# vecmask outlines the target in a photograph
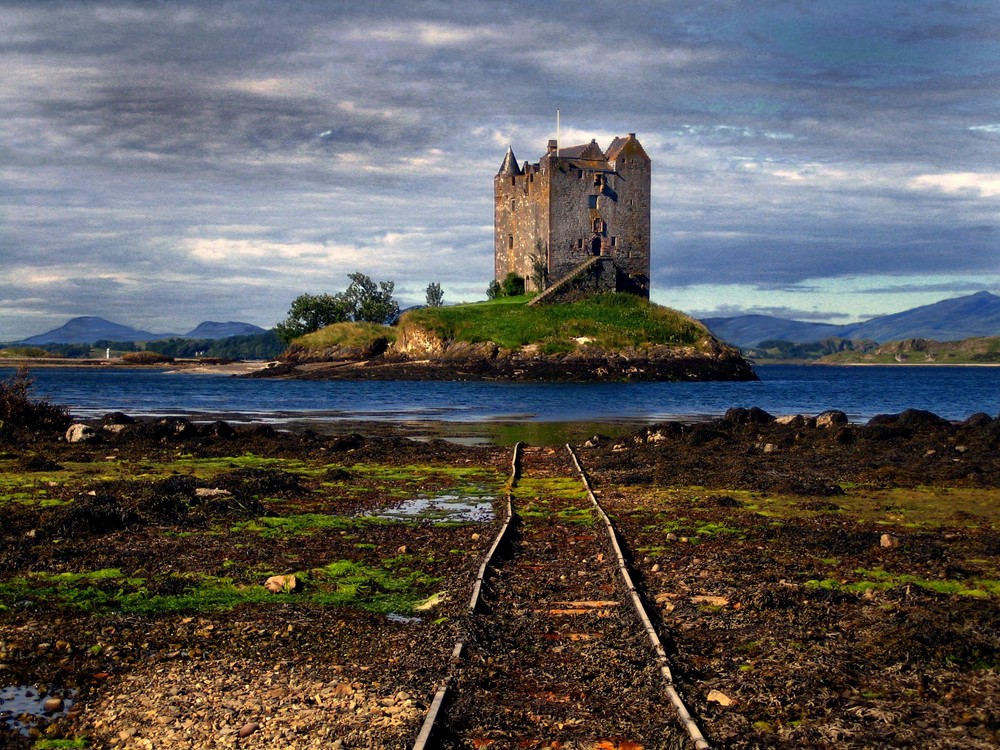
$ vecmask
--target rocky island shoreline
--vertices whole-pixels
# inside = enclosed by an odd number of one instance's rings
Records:
[[[398,350],[375,354],[369,351],[337,347],[317,352],[291,346],[278,363],[249,373],[246,377],[281,377],[301,379],[354,380],[499,380],[595,382],[600,381],[743,381],[758,379],[751,366],[733,349],[719,344],[706,353],[690,348],[656,346],[610,351],[587,347],[568,353],[543,354],[535,346],[512,351],[488,342],[483,344],[450,344],[435,352],[412,356]]]

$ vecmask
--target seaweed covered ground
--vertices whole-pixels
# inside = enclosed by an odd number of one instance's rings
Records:
[[[459,599],[491,539],[494,502],[507,478],[504,452],[398,439],[278,435],[268,428],[233,430],[221,424],[198,427],[180,419],[134,423],[115,415],[97,427],[98,441],[72,444],[52,439],[6,446],[0,453],[0,499],[3,515],[0,548],[0,688],[9,732],[0,732],[0,746],[31,747],[37,738],[85,738],[92,747],[331,747],[406,747],[416,733],[452,642]],[[45,699],[63,699],[60,711],[42,711]],[[284,577],[274,594],[263,585],[275,575]]]
[[[0,747],[191,748],[410,748],[460,630],[471,583],[499,525],[495,517],[509,470],[510,450],[361,435],[330,437],[172,419],[134,422],[123,415],[108,415],[87,442],[70,443],[50,429],[9,437],[0,451]],[[714,747],[995,747],[1000,741],[1000,421],[980,415],[958,426],[917,411],[848,426],[840,414],[778,422],[758,410],[735,410],[713,423],[656,425],[624,438],[594,438],[578,450],[601,501],[613,517],[673,659],[679,688]],[[481,710],[491,712],[504,700],[500,690]]]
[[[724,420],[698,425],[663,424],[631,438],[580,451],[601,492],[601,499],[627,541],[642,580],[645,598],[656,603],[662,624],[672,640],[684,690],[707,733],[719,747],[848,747],[991,748],[1000,745],[1000,422],[981,415],[954,426],[922,411],[879,417],[863,427],[844,424],[843,415],[827,415],[818,429],[814,420],[790,420],[780,425],[758,410],[731,410]]]

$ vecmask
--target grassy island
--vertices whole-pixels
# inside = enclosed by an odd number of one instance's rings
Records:
[[[508,297],[487,302],[415,309],[404,313],[394,327],[360,323],[337,323],[293,340],[281,357],[282,363],[257,375],[263,377],[304,377],[312,379],[389,379],[571,381],[632,381],[757,380],[755,373],[736,348],[720,344],[701,323],[679,312],[628,294],[604,294],[573,302],[533,307],[530,296]]]
[[[681,313],[629,294],[604,294],[585,300],[566,304],[527,306],[528,296],[509,298],[483,303],[423,309],[408,313],[404,321],[428,329],[443,339],[476,343],[490,340],[504,348],[513,349],[538,343],[545,354],[568,351],[583,343],[602,349],[619,349],[651,344],[695,345],[709,334],[700,323]]]
[[[709,339],[710,334],[699,322],[679,312],[631,295],[621,294],[605,294],[575,303],[543,306],[529,306],[530,294],[486,302],[417,309],[405,313],[399,324],[399,330],[421,328],[443,341],[475,344],[490,341],[503,349],[516,350],[526,346],[537,345],[542,353],[553,354],[571,351],[583,345],[606,350],[618,350],[652,344],[696,347]],[[364,323],[338,323],[297,339],[294,344],[304,349],[322,349],[335,347],[376,351],[385,349],[396,340],[397,328]]]

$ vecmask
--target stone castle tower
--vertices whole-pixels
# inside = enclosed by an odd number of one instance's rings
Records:
[[[595,142],[561,149],[553,139],[548,142],[547,152],[538,162],[519,165],[510,147],[494,180],[495,202],[495,278],[500,282],[512,271],[525,278],[528,290],[536,290],[532,275],[536,263],[544,263],[550,285],[572,274],[586,265],[596,280],[596,291],[616,290],[649,296],[650,256],[651,161],[634,134],[615,138],[605,152]]]

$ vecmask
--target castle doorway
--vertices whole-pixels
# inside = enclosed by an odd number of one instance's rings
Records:
[[[601,255],[602,243],[602,238],[598,235],[594,235],[591,241],[590,245],[590,249],[591,255],[596,256]]]

